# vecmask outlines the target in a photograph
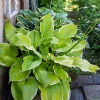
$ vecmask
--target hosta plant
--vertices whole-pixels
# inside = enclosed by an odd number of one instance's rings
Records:
[[[70,23],[74,23],[68,18],[68,14],[65,12],[64,11],[62,12],[57,13],[52,10],[48,9],[39,8],[33,13],[32,11],[28,10],[21,10],[19,15],[17,17],[17,22],[16,26],[19,27],[26,28],[24,29],[31,30],[36,29],[37,30],[38,28],[38,32],[40,30],[40,26],[41,18],[42,17],[49,13],[53,16],[55,17],[53,17],[54,19],[54,28],[56,29],[62,26],[63,25]]]
[[[90,64],[87,60],[82,59],[82,50],[85,46],[86,45],[86,41],[84,39],[80,38],[79,40],[73,38],[76,36],[77,28],[74,24],[67,24],[63,26],[59,29],[54,30],[54,22],[53,18],[49,13],[41,18],[40,29],[40,31],[34,30],[30,31],[22,28],[17,29],[8,22],[5,25],[5,35],[9,43],[0,43],[0,64],[2,65],[10,68],[9,73],[9,82],[11,82],[11,90],[14,100],[31,100],[36,96],[38,89],[41,91],[41,99],[44,100],[69,100],[70,96],[70,87],[69,83],[71,80],[67,73],[64,69],[68,68],[76,67],[80,68],[83,71],[95,72],[99,69],[98,66]]]

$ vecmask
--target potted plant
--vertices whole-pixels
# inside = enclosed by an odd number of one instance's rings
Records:
[[[58,29],[54,30],[54,22],[53,18],[49,13],[41,18],[40,26],[40,30],[39,31],[35,30],[29,31],[31,30],[26,30],[23,28],[18,28],[18,29],[13,26],[12,26],[10,22],[5,23],[5,35],[9,43],[0,43],[0,64],[2,65],[10,68],[9,73],[9,82],[11,82],[11,90],[14,100],[32,100],[35,96],[38,90],[38,88],[41,92],[41,99],[44,100],[69,100],[70,96],[70,87],[69,83],[71,80],[67,73],[64,69],[68,68],[76,67],[80,68],[83,71],[95,72],[99,69],[98,66],[90,64],[87,60],[82,59],[82,50],[85,46],[86,45],[86,41],[80,37],[79,40],[74,39],[74,37],[76,37],[77,28],[78,27],[73,24],[67,24]]]

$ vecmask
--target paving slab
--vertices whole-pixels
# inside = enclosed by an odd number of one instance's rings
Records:
[[[70,100],[85,100],[83,93],[81,88],[76,88],[78,89],[71,89],[71,95]]]
[[[99,73],[95,73],[97,74],[93,75],[94,84],[96,85],[100,84],[100,74]]]
[[[100,85],[88,85],[90,86],[85,86],[83,87],[84,93],[86,97],[86,100],[100,100]],[[74,99],[73,98],[73,100],[74,100]]]
[[[90,75],[78,75],[77,78],[70,83],[72,89],[73,88],[80,87],[80,86],[93,85],[94,84],[93,77]]]

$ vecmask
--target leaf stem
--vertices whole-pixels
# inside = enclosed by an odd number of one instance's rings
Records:
[[[50,11],[51,9],[52,0],[51,0],[50,5]]]

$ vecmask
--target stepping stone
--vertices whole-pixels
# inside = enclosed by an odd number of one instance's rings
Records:
[[[86,100],[100,100],[100,85],[88,85],[90,86],[85,86],[83,87],[84,93],[86,97]]]
[[[94,85],[93,77],[90,75],[78,75],[77,78],[70,83],[72,89],[73,88],[74,88],[87,85]]]
[[[93,76],[94,83],[95,85],[100,84],[100,74],[98,73],[94,75]]]
[[[83,94],[82,89],[80,88],[76,89],[71,89],[71,95],[70,100],[85,100]]]

